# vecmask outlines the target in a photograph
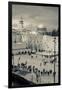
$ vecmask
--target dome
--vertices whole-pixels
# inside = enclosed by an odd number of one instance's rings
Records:
[[[44,26],[45,25],[42,24],[38,25],[38,28],[44,28]]]

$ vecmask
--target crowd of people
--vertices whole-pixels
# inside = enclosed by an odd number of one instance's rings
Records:
[[[54,78],[54,75],[57,73],[55,72],[51,69],[50,70],[46,70],[46,68],[43,68],[43,70],[40,70],[34,66],[30,65],[27,65],[27,61],[24,63],[19,64],[18,62],[18,66],[16,68],[18,68],[19,73],[22,68],[23,72],[27,71],[25,72],[28,72],[25,74],[31,73],[32,74],[33,72],[36,78],[36,82],[38,82],[40,77],[44,76],[48,76],[52,75]],[[32,82],[33,80],[33,74],[32,76]],[[17,71],[16,69],[14,70]],[[21,68],[21,69],[20,70],[20,68]]]

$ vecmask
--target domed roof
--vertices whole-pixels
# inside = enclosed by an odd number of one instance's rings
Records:
[[[39,28],[44,28],[44,25],[43,24],[39,24],[38,27]]]

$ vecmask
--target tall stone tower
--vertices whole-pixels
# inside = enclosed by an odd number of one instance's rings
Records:
[[[23,28],[23,26],[24,22],[22,17],[21,16],[20,25],[21,23],[21,28]]]

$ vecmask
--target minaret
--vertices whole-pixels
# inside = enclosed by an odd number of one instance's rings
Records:
[[[21,25],[21,31],[20,35],[21,35],[21,34],[23,31],[23,26],[24,22],[22,16],[20,20],[21,21],[19,21]],[[23,36],[23,33],[22,36],[20,36],[20,37],[20,41]]]
[[[22,16],[20,22],[22,29],[23,27],[24,22]]]

